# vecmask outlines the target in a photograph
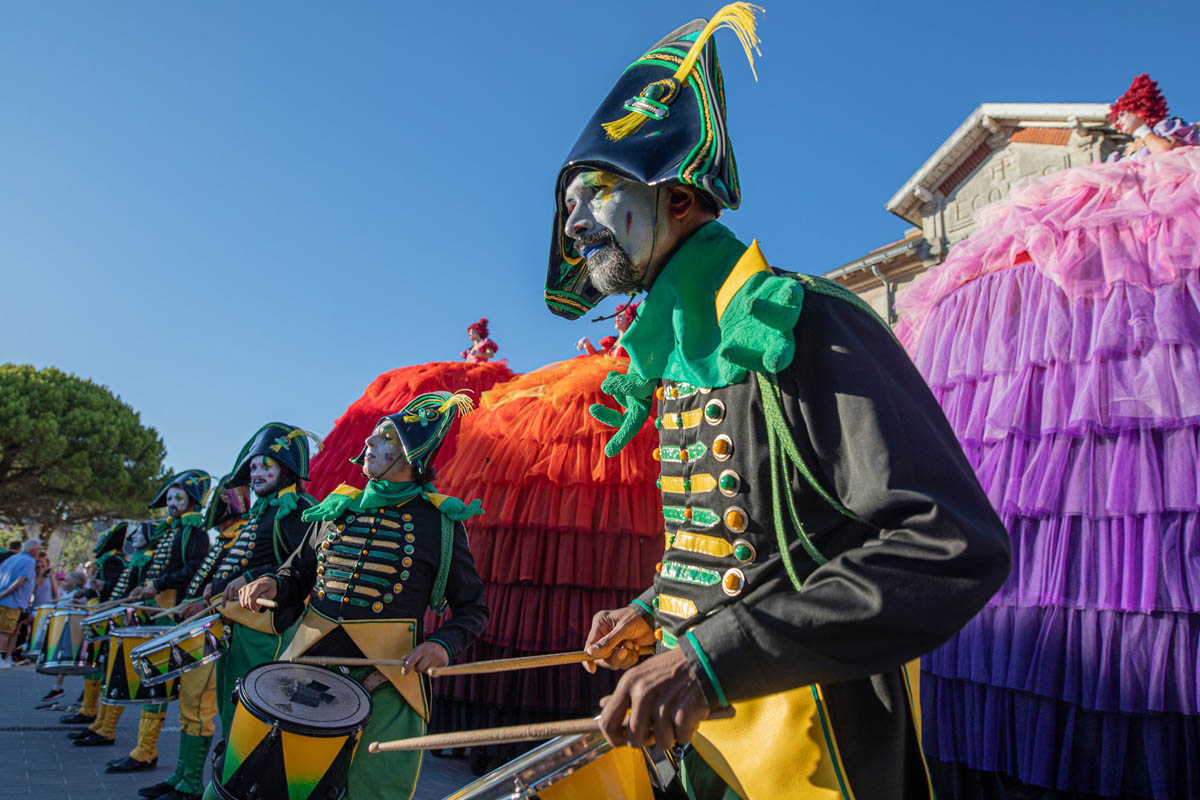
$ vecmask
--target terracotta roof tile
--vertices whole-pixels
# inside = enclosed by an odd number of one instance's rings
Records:
[[[1072,130],[1064,128],[1019,128],[1010,137],[1010,142],[1019,143],[1060,145],[1068,145]]]

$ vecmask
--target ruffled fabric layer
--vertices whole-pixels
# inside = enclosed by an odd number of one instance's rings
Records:
[[[1064,792],[1161,798],[1199,796],[1194,763],[1200,763],[1200,378],[1200,150],[1190,148],[1132,163],[1072,170],[1022,185],[1009,201],[986,210],[979,231],[905,294],[900,335],[936,396],[1012,539],[1014,572],[985,609],[952,640],[923,660],[924,743],[929,754],[947,764],[942,794],[953,797],[1005,796],[1011,782],[972,771],[1003,772],[1019,781]]]
[[[954,762],[974,769],[1014,776],[1022,782],[1065,792],[1064,800],[1076,800],[1081,793],[1098,796],[1166,800],[1200,797],[1200,771],[1196,767],[1196,755],[1200,750],[1200,717],[1177,714],[1093,712],[1071,703],[967,681],[952,680],[922,672],[923,748],[932,759],[939,797],[981,798],[1058,797],[982,776],[963,775],[970,770],[948,770],[937,762]]]
[[[599,386],[610,370],[625,372],[629,361],[598,354],[556,363],[500,384],[484,394],[478,411],[463,419],[458,453],[442,472],[440,488],[447,493],[481,498],[486,512],[469,524],[471,548],[484,583],[491,617],[483,634],[463,661],[541,654],[582,648],[595,611],[624,606],[651,582],[655,564],[662,556],[664,526],[652,452],[657,443],[657,432],[649,422],[616,458],[607,458],[602,451],[611,431],[586,413],[590,404],[607,400]],[[435,681],[434,728],[452,724],[457,729],[586,715],[595,712],[599,698],[611,691],[617,676],[571,666]],[[490,754],[510,758],[525,746],[488,748]]]
[[[477,401],[482,393],[497,383],[511,379],[514,375],[507,365],[494,362],[472,364],[455,360],[451,362],[433,362],[395,369],[381,374],[367,387],[362,396],[348,407],[325,439],[321,450],[313,459],[310,466],[311,482],[307,490],[320,501],[343,482],[362,489],[366,482],[359,466],[349,463],[349,459],[358,455],[366,438],[380,417],[395,412],[416,395],[437,390],[455,391],[465,389],[473,392],[473,396]],[[432,464],[439,469],[455,453],[457,437],[451,432]]]
[[[1113,285],[1123,282],[1149,291],[1173,281],[1182,273],[1200,267],[1200,147],[1182,147],[1143,159],[1079,167],[1016,184],[1007,199],[979,211],[977,232],[953,248],[945,263],[913,282],[897,305],[903,316],[896,333],[907,346],[918,341],[934,307],[959,287],[981,277],[1031,260],[1072,299],[1105,297]]]

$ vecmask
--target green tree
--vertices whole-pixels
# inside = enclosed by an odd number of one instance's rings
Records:
[[[46,539],[56,530],[92,522],[146,515],[145,506],[157,482],[163,478],[164,445],[155,430],[142,424],[139,414],[115,396],[108,388],[53,368],[37,369],[29,365],[0,364],[0,522],[15,525],[38,522]]]

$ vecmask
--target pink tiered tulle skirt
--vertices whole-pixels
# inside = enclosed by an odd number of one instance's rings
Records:
[[[904,294],[899,334],[940,401],[986,491],[1011,533],[1014,561],[1013,575],[985,609],[957,636],[924,660],[925,750],[936,759],[1067,792],[1168,798],[1200,796],[1200,354],[1200,148],[1182,148],[1144,160],[1069,170],[1015,187],[1010,200],[984,210],[979,230]]]

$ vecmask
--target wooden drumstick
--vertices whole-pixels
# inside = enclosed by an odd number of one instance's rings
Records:
[[[600,730],[598,716],[553,722],[527,724],[421,736],[382,742],[371,742],[368,747],[369,753],[459,748],[542,740],[569,735],[595,732]],[[735,710],[731,707],[711,712],[706,719],[711,720],[732,718]]]
[[[486,674],[525,669],[575,664],[600,659],[581,651],[498,659],[429,668],[425,673],[430,677],[441,677],[474,674]],[[405,666],[409,663],[407,659],[375,659],[355,657],[317,657],[299,656],[291,660],[296,663],[330,666]],[[646,646],[639,649],[639,656],[654,655],[654,646]]]
[[[278,607],[278,604],[273,600],[266,598],[260,597],[256,598],[256,602],[259,606],[273,609]]]
[[[163,609],[158,613],[151,616],[149,620],[155,620],[168,615],[174,613],[183,608],[194,603],[203,601],[203,597],[197,597],[185,601],[169,608]],[[221,603],[224,598],[218,597],[211,600],[201,609],[186,617],[185,619],[190,619],[211,610]]]

